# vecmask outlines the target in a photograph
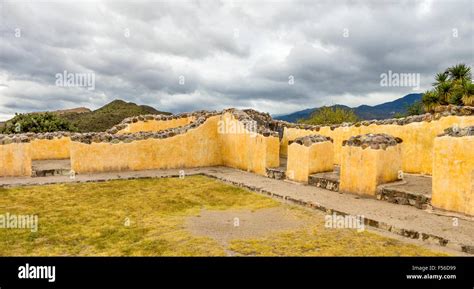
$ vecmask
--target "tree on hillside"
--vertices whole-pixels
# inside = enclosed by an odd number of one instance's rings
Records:
[[[396,118],[401,118],[409,116],[418,115],[425,113],[425,111],[423,106],[422,101],[417,101],[411,104],[412,105],[405,104],[405,113],[397,113],[393,116]]]
[[[471,78],[472,76],[471,69],[472,68],[464,64],[457,64],[445,70],[444,72],[436,74],[434,83],[433,84],[434,88],[424,93],[422,100],[424,108],[428,111],[433,111],[436,106],[450,104],[459,105],[474,105],[474,85]]]
[[[406,109],[406,114],[407,116],[418,115],[425,113],[422,102],[421,101],[417,101],[412,104],[407,106]]]
[[[29,114],[16,114],[14,118],[6,122],[0,132],[5,134],[14,133],[22,133],[29,132],[40,133],[44,132],[65,131],[76,131],[75,127],[65,120],[52,113],[33,113]]]
[[[318,108],[315,112],[314,111],[308,119],[303,119],[298,121],[299,123],[303,123],[315,125],[325,125],[340,124],[346,122],[355,122],[359,121],[359,118],[352,109],[346,109],[338,107],[325,107]]]

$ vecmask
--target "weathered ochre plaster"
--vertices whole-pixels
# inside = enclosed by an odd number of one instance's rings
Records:
[[[112,171],[172,168],[185,168],[222,165],[238,168],[264,175],[266,167],[279,165],[279,139],[275,137],[265,137],[259,134],[254,134],[243,129],[236,132],[230,131],[219,131],[218,122],[232,122],[238,127],[243,124],[234,119],[232,114],[228,113],[223,115],[210,117],[200,126],[185,133],[162,139],[153,139],[139,140],[128,143],[98,143],[86,144],[78,142],[71,142],[71,161],[72,169],[78,173]]]
[[[222,163],[222,158],[220,154],[220,149],[217,143],[216,116],[210,118],[200,126],[187,132],[187,133],[163,139],[153,139],[139,140],[128,143],[120,143],[116,144],[106,143],[97,143],[87,144],[76,142],[71,142],[71,165],[73,170],[78,173],[113,171],[176,168],[185,168],[218,165]]]
[[[127,127],[117,132],[117,134],[132,133],[138,132],[155,131],[159,131],[186,125],[194,121],[196,117],[191,116],[189,117],[185,117],[176,119],[164,120],[154,120],[140,121],[135,123],[131,123],[127,125]]]
[[[332,171],[334,167],[333,161],[334,159],[334,149],[333,143],[329,142],[325,142],[313,143],[310,147],[294,143],[288,146],[288,155],[286,176],[290,179],[301,182],[307,182],[309,175],[316,173],[323,172]]]
[[[432,205],[435,207],[458,212],[470,215],[474,215],[474,136],[457,137],[443,136],[435,139],[434,146],[434,153],[432,187]]]
[[[347,146],[342,146],[342,155],[339,191],[364,195],[375,196],[378,185],[398,180],[398,171],[401,170],[401,145],[395,146],[390,146],[384,150],[380,149],[375,150],[370,148],[362,149],[361,147]]]
[[[279,167],[279,138],[270,136],[266,137],[256,133],[248,131],[241,122],[235,119],[233,115],[229,113],[225,113],[220,117],[218,125],[219,135],[219,140],[222,151],[223,165],[257,173],[265,176],[267,167]]]
[[[31,150],[31,143],[11,143],[13,144],[0,145],[0,158],[1,162],[0,169],[0,177],[13,176],[31,176],[32,171]]]
[[[60,138],[55,138],[50,140],[48,139],[35,139],[31,141],[31,147],[32,159],[35,160],[58,159],[66,159],[70,157],[70,144],[71,142],[69,137],[62,137]]]
[[[317,133],[323,135],[331,137],[334,141],[334,164],[341,164],[341,159],[342,141],[356,135],[372,133],[385,133],[402,139],[403,143],[401,144],[402,152],[402,168],[404,172],[426,174],[431,175],[432,171],[434,139],[446,129],[456,124],[462,127],[474,125],[474,116],[447,116],[440,119],[429,122],[415,122],[404,125],[380,125],[372,124],[368,126],[358,126],[339,127],[332,130],[327,126],[323,127],[317,132],[308,130],[293,128],[285,128],[283,137],[280,144],[280,149],[283,155],[287,154],[288,141],[304,136]]]

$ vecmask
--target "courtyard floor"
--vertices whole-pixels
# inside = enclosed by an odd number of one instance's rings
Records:
[[[0,256],[7,256],[307,256],[406,256],[445,255],[446,253],[385,236],[370,230],[359,231],[351,228],[326,228],[325,223],[326,212],[310,210],[282,202],[266,196],[201,175],[189,176],[182,178],[158,178],[123,180],[106,180],[97,176],[96,182],[80,183],[67,177],[56,177],[67,183],[37,185],[33,184],[0,188],[0,214],[22,215],[33,214],[38,216],[39,222],[37,232],[26,229],[10,229],[0,228]],[[25,180],[47,181],[49,178],[30,178]]]

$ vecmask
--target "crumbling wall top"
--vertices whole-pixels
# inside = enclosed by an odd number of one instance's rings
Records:
[[[398,138],[399,137],[394,137],[388,134],[365,134],[363,135],[351,136],[348,140],[344,140],[342,146],[351,146],[360,147],[363,149],[367,148],[376,149],[385,149],[390,146],[394,146],[400,143],[402,143],[402,139]]]
[[[474,126],[464,127],[466,128],[460,128],[456,126],[454,126],[444,130],[444,133],[437,136],[446,136],[457,137],[474,136]]]
[[[329,137],[321,135],[315,134],[314,135],[310,135],[297,138],[289,141],[289,144],[295,143],[306,146],[311,146],[312,144],[324,142],[333,142],[333,139]]]

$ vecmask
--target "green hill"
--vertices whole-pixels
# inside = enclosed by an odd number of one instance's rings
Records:
[[[124,119],[128,117],[146,114],[164,114],[169,115],[172,113],[159,111],[152,107],[144,105],[138,105],[134,103],[120,100],[115,100],[96,110],[90,112],[74,113],[75,112],[62,114],[60,117],[69,121],[73,126],[77,128],[79,132],[94,132],[105,131],[110,128],[119,123]]]

